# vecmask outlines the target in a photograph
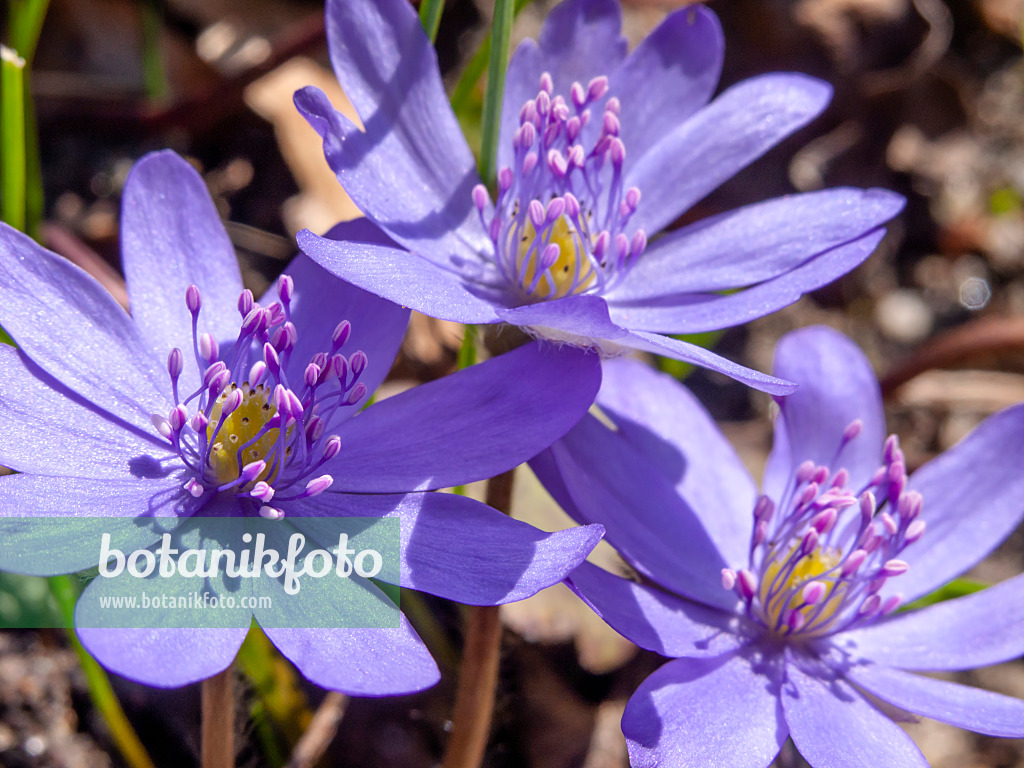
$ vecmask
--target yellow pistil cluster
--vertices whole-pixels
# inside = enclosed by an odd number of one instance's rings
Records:
[[[846,591],[846,585],[837,585],[838,571],[822,578],[817,578],[836,567],[842,561],[842,552],[836,549],[817,547],[809,554],[801,557],[781,585],[775,583],[782,570],[796,555],[797,544],[791,547],[786,557],[772,557],[760,581],[758,597],[761,604],[765,623],[770,628],[779,628],[784,632],[790,631],[787,620],[791,611],[798,610],[808,622],[815,615],[813,623],[806,624],[801,630],[802,634],[813,635],[815,626],[825,623],[834,615],[841,605]],[[818,603],[803,606],[803,587],[813,581],[821,581],[825,586],[824,595]]]
[[[546,276],[541,277],[532,293],[535,298],[542,299],[562,298],[571,293],[578,293],[590,287],[596,278],[593,267],[585,255],[583,238],[574,225],[563,215],[552,225],[547,238],[539,246],[527,266],[522,284],[527,290],[533,282],[540,254],[548,244],[553,244],[559,247],[559,255],[550,268],[550,279]],[[519,254],[516,264],[518,269],[522,270],[522,264],[536,237],[536,229],[528,219],[519,243]]]
[[[238,449],[253,439],[277,412],[271,401],[272,390],[261,385],[252,389],[246,381],[240,387],[233,383],[224,390],[214,403],[207,428],[207,439],[210,444],[209,463],[221,485],[238,479],[241,467],[258,460],[266,460],[279,436],[279,429],[270,429],[257,441],[245,448],[239,462]],[[224,423],[216,430],[222,415],[223,405],[229,395],[240,388],[243,394],[241,405],[224,419]],[[268,467],[254,480],[271,482],[276,472],[276,461],[268,461]]]

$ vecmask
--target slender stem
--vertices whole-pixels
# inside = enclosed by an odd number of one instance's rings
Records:
[[[308,728],[297,744],[288,763],[286,768],[312,768],[321,758],[335,736],[348,704],[349,697],[339,692],[329,692],[317,710]]]
[[[153,763],[129,722],[114,692],[108,677],[103,669],[81,644],[73,628],[73,616],[78,591],[72,578],[67,575],[48,578],[50,589],[60,610],[68,638],[77,656],[86,679],[92,702],[103,718],[116,747],[130,768],[154,768]]]
[[[451,98],[452,107],[456,113],[461,115],[469,106],[474,90],[485,70],[491,53],[492,36],[489,31],[464,69],[456,85]],[[516,16],[531,0],[515,0],[514,12]]]
[[[443,763],[443,768],[477,768],[481,765],[489,736],[498,677],[502,631],[498,606],[470,606],[462,660],[454,710],[452,731]],[[486,500],[489,505],[507,514],[510,508],[514,469],[489,480]]]
[[[475,325],[463,325],[463,337],[457,357],[457,368],[461,370],[475,364],[477,360],[476,335],[477,330]]]
[[[44,202],[35,110],[27,74],[32,62],[43,23],[49,4],[49,0],[11,0],[8,15],[10,44],[26,62],[26,69],[23,78],[23,127],[25,163],[24,193],[25,197],[25,231],[35,239],[39,239],[39,225],[42,219]]]
[[[167,101],[171,94],[160,45],[162,24],[161,10],[157,0],[144,0],[141,6],[142,58],[144,83],[147,96],[154,101],[161,102]]]
[[[10,0],[8,16],[10,44],[27,62],[31,63],[49,4],[49,0]]]
[[[202,682],[201,695],[202,714],[201,737],[201,768],[233,768],[235,757],[234,732],[235,707],[234,684],[234,670],[232,664],[224,671]]]
[[[25,60],[13,49],[0,45],[0,218],[16,229],[24,232],[26,221],[26,161],[24,80]]]
[[[495,0],[495,12],[492,30],[492,40],[486,90],[484,96],[482,124],[482,138],[480,160],[480,174],[485,183],[492,184],[495,175],[496,149],[500,124],[500,118],[506,72],[508,63],[511,34],[514,18],[514,0]]]
[[[432,44],[436,41],[437,36],[444,5],[444,0],[421,0],[419,12],[421,22]]]

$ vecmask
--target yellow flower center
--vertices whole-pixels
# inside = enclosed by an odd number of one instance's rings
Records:
[[[269,429],[257,440],[248,445],[261,431],[275,414],[276,410],[272,403],[272,390],[261,385],[251,389],[247,381],[240,386],[244,397],[239,407],[224,418],[224,422],[218,428],[223,412],[223,405],[230,393],[240,388],[234,382],[223,391],[214,403],[206,431],[207,439],[210,444],[209,461],[219,484],[226,484],[238,479],[242,467],[258,460],[267,461],[268,466],[253,482],[261,480],[272,482],[277,468],[278,461],[268,461],[268,457],[278,439],[280,430],[276,428]],[[240,455],[238,450],[245,446]]]
[[[537,247],[541,252],[549,243],[558,246],[559,254],[549,269],[549,275],[542,275],[532,292],[529,287],[534,283],[540,254],[535,254],[527,265],[522,285],[531,296],[540,299],[552,299],[565,297],[571,291],[578,293],[590,288],[596,277],[592,265],[585,255],[583,238],[575,227],[563,215],[553,224],[547,237]],[[523,262],[536,238],[536,231],[531,221],[527,220],[519,245],[516,267],[521,271]]]
[[[847,588],[846,584],[837,585],[838,571],[822,578],[817,578],[837,566],[842,560],[842,554],[840,550],[816,547],[810,554],[800,558],[788,576],[781,573],[784,565],[791,561],[799,544],[795,544],[784,557],[771,557],[760,581],[758,598],[761,604],[766,625],[771,628],[787,626],[790,612],[795,610],[802,614],[806,624],[799,630],[803,636],[813,635],[815,629],[828,621],[841,606]],[[812,581],[820,581],[825,587],[824,595],[817,603],[804,605],[803,588]]]

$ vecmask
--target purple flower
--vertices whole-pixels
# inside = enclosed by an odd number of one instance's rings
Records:
[[[566,432],[593,402],[601,369],[596,355],[535,344],[360,410],[389,371],[408,322],[408,311],[332,277],[303,256],[294,261],[272,291],[258,301],[243,287],[233,248],[199,175],[172,152],[142,158],[128,177],[123,197],[122,242],[131,318],[89,276],[9,227],[0,227],[0,322],[21,348],[0,347],[0,463],[21,473],[0,479],[0,516],[239,516],[260,514],[297,525],[303,516],[398,516],[401,529],[401,584],[460,602],[489,605],[520,599],[558,581],[585,557],[600,536],[600,528],[545,534],[465,497],[424,492],[488,477],[517,465]],[[422,690],[438,680],[438,669],[407,620],[397,629],[266,629],[271,640],[311,681],[361,696]],[[209,677],[231,663],[248,629],[81,629],[82,642],[110,670],[153,686],[177,686]],[[96,552],[80,546],[83,569],[96,564]]]
[[[647,242],[715,188],[821,112],[832,94],[829,85],[800,74],[775,73],[740,82],[710,101],[720,74],[724,45],[718,20],[708,8],[690,6],[672,13],[628,56],[615,0],[565,0],[549,15],[538,41],[525,40],[514,53],[507,73],[498,152],[498,192],[494,201],[480,183],[471,154],[445,96],[433,49],[407,0],[327,0],[327,29],[333,66],[366,129],[361,130],[333,108],[323,93],[311,87],[296,93],[295,104],[323,138],[326,160],[368,220],[345,226],[343,243],[302,231],[297,239],[302,250],[335,274],[367,290],[433,316],[466,323],[512,323],[537,336],[599,347],[609,354],[629,347],[690,361],[778,395],[793,387],[662,333],[684,334],[730,327],[773,312],[856,267],[874,250],[884,233],[881,226],[901,210],[904,198],[886,191],[842,188],[784,197],[711,217]]]
[[[789,735],[811,766],[924,766],[924,759],[907,735],[875,703],[884,701],[889,713],[914,713],[994,736],[1024,737],[1024,701],[909,672],[960,670],[1010,660],[1024,653],[1024,574],[972,595],[910,612],[894,613],[899,606],[929,593],[979,561],[1024,518],[1024,476],[1019,467],[1024,444],[1024,406],[1016,406],[991,417],[955,447],[908,477],[896,438],[884,439],[884,418],[877,380],[862,353],[845,336],[817,326],[790,334],[777,347],[774,374],[800,383],[798,392],[782,400],[761,496],[736,454],[695,399],[675,381],[628,359],[608,364],[598,403],[617,428],[615,432],[589,417],[531,463],[549,490],[579,522],[602,521],[610,541],[641,578],[635,583],[584,563],[570,578],[578,592],[619,632],[642,647],[672,658],[640,686],[626,707],[622,722],[633,766],[690,765],[758,768],[769,765]]]

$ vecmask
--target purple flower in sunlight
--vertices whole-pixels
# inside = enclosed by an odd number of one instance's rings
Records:
[[[686,360],[779,395],[793,387],[662,333],[684,334],[731,327],[768,314],[855,268],[876,248],[884,233],[881,226],[901,210],[904,198],[884,190],[841,188],[784,197],[714,216],[652,239],[715,188],[821,112],[832,95],[828,84],[800,74],[774,73],[740,82],[712,100],[723,61],[723,40],[718,20],[708,8],[690,6],[673,12],[629,56],[620,29],[620,8],[614,0],[565,0],[550,13],[537,42],[525,40],[512,56],[505,86],[499,143],[497,196],[493,200],[484,187],[443,89],[434,51],[407,0],[327,0],[327,30],[333,67],[362,121],[362,130],[333,108],[322,91],[309,87],[295,94],[296,105],[323,138],[327,161],[367,219],[343,230],[345,243],[300,232],[299,248],[335,274],[367,290],[433,316],[466,323],[511,323],[535,336],[600,347],[605,354],[632,348]]]
[[[399,517],[401,532],[401,584],[460,602],[489,605],[520,599],[562,579],[591,550],[602,532],[596,527],[548,535],[462,496],[424,492],[486,478],[517,465],[565,433],[589,407],[598,388],[601,367],[595,355],[537,343],[360,410],[388,373],[407,326],[408,311],[330,276],[303,256],[295,260],[270,293],[258,301],[243,287],[235,253],[200,176],[172,152],[142,158],[128,177],[123,197],[122,246],[131,317],[88,275],[6,226],[0,228],[0,322],[21,348],[0,347],[0,463],[21,473],[0,478],[0,516],[262,516],[296,522],[304,516]],[[314,683],[362,696],[416,691],[437,682],[439,670],[405,618],[397,629],[265,629],[271,639]],[[81,640],[104,665],[120,674],[155,686],[176,686],[209,677],[230,664],[248,629],[81,629]],[[96,565],[96,551],[82,551],[81,569]]]
[[[817,327],[791,333],[777,347],[774,374],[800,383],[798,392],[782,400],[761,494],[705,409],[676,381],[629,359],[608,363],[598,403],[616,429],[589,416],[531,464],[556,499],[581,523],[601,519],[610,542],[641,578],[632,582],[585,563],[569,577],[575,588],[610,625],[639,646],[673,658],[638,687],[621,719],[633,766],[686,765],[762,768],[769,765],[788,736],[811,766],[925,766],[925,760],[908,736],[889,718],[921,715],[989,735],[1024,737],[1024,701],[910,672],[950,671],[998,663],[1024,654],[1024,574],[972,595],[908,612],[895,612],[976,564],[1024,518],[1024,404],[990,417],[958,445],[908,477],[896,438],[886,438],[879,386],[865,357],[849,340],[831,329]]]

